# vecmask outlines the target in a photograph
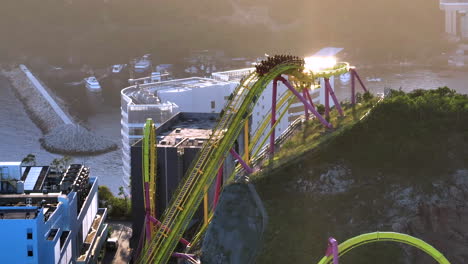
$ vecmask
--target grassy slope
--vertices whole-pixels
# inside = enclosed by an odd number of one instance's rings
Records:
[[[410,94],[394,92],[392,96],[376,106],[364,120],[357,121],[359,116],[366,111],[366,103],[355,109],[347,109],[347,118],[333,121],[334,125],[338,121],[344,124],[333,133],[327,133],[314,121],[301,133],[297,135],[281,149],[273,165],[273,169],[253,178],[270,216],[270,221],[265,240],[265,247],[259,258],[257,263],[314,263],[324,254],[328,237],[332,235],[341,241],[364,232],[391,230],[392,220],[383,220],[387,212],[393,209],[392,201],[387,201],[383,195],[389,186],[405,184],[430,191],[431,181],[436,179],[468,164],[468,97],[458,95],[446,88],[433,91],[416,91]],[[307,179],[312,181],[318,177],[337,161],[351,168],[356,187],[346,192],[333,195],[323,195],[312,193],[300,193],[291,186],[299,179]],[[390,244],[364,246],[352,252],[343,259],[347,263],[374,263],[378,259],[380,263],[397,263],[403,252],[398,246]]]

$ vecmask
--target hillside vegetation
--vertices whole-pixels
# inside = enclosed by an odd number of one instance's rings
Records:
[[[467,207],[462,193],[468,194],[468,187],[459,182],[467,183],[468,153],[468,98],[445,87],[434,90],[417,90],[407,94],[400,91],[392,91],[386,99],[376,104],[373,100],[364,101],[353,111],[357,111],[367,104],[376,105],[362,120],[348,117],[347,121],[335,131],[322,131],[318,133],[310,128],[318,125],[313,121],[280,150],[271,168],[252,179],[265,204],[270,220],[264,243],[264,249],[256,263],[316,263],[325,254],[327,237],[332,236],[341,241],[366,232],[381,231],[399,231],[419,236],[440,250],[454,263],[462,263],[468,261],[465,256],[458,254],[467,246],[464,238],[454,238],[456,229],[465,227],[459,224],[454,227],[452,219],[439,215],[436,219],[429,214],[428,219],[422,219],[425,214],[421,208],[435,208],[440,212],[444,210],[459,215],[463,212],[457,208]],[[367,245],[353,251],[342,258],[344,263],[406,263],[436,263],[409,248],[389,243]],[[414,228],[415,218],[419,217],[425,222],[433,225],[418,224]],[[444,224],[443,229],[436,223],[442,219]],[[353,113],[352,107],[347,107],[347,114]]]

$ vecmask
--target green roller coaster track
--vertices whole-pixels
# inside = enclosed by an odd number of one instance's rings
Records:
[[[254,71],[241,81],[240,85],[236,88],[225,107],[216,126],[213,130],[209,139],[198,153],[172,198],[169,206],[164,212],[161,225],[155,230],[150,242],[146,243],[136,262],[144,264],[151,263],[163,264],[168,261],[192,218],[202,201],[205,191],[205,187],[211,184],[216,177],[219,168],[244,127],[245,123],[251,114],[257,100],[270,82],[280,75],[289,75],[298,88],[312,86],[317,78],[327,78],[345,73],[349,70],[349,65],[345,63],[338,63],[335,67],[315,73],[305,70],[302,60],[292,60],[278,64],[270,69],[267,73],[261,76]],[[253,139],[249,147],[249,152],[255,152],[249,160],[254,160],[260,151],[262,147],[254,148],[263,145],[274,128],[272,127],[261,143],[257,144],[267,127],[270,116],[266,116],[258,130],[254,133]],[[344,253],[358,245],[360,240],[372,242],[373,236],[367,234],[362,237],[353,238],[352,243],[347,241],[340,246]],[[278,108],[285,106],[279,114],[281,118],[287,111],[292,102],[292,92],[285,92],[278,102]],[[410,245],[414,240],[396,235],[392,236],[385,233],[372,233],[385,235],[380,236],[380,240],[402,241]],[[432,248],[429,252],[434,252],[432,247],[427,247],[420,242],[413,244],[427,252],[425,249]],[[198,241],[206,228],[205,224],[193,240]],[[329,263],[330,258],[326,257],[318,264]],[[238,166],[230,177],[231,178],[242,169]],[[445,264],[449,262],[438,262]]]
[[[233,93],[233,97],[225,107],[224,112],[209,139],[202,147],[172,199],[170,205],[163,215],[161,227],[157,230],[150,243],[146,244],[137,263],[166,263],[202,200],[204,192],[204,187],[211,183],[215,178],[219,167],[240,133],[258,98],[270,82],[279,75],[286,74],[300,78],[304,78],[302,65],[300,61],[289,61],[275,66],[268,73],[260,77],[255,71],[245,78]]]
[[[378,242],[394,242],[403,243],[414,247],[419,249],[423,251],[430,256],[440,264],[450,264],[450,262],[437,250],[433,247],[422,240],[416,238],[409,235],[399,233],[391,232],[375,232],[373,233],[369,233],[357,236],[347,240],[339,245],[338,248],[339,255],[341,256],[353,249],[366,244]],[[317,264],[325,264],[332,263],[333,256],[324,256]]]

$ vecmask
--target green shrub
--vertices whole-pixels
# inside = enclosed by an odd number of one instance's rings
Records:
[[[316,105],[316,109],[319,114],[322,115],[325,113],[325,106],[321,104],[317,104],[319,105]]]
[[[125,195],[123,198],[115,197],[107,186],[99,186],[98,191],[98,196],[99,206],[102,207],[108,208],[108,214],[110,218],[129,218],[131,215],[131,201]]]
[[[374,98],[373,94],[372,94],[368,91],[363,94],[362,99],[365,101],[363,102],[368,102],[373,98]]]

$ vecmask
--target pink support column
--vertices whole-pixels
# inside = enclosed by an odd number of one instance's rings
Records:
[[[315,106],[312,100],[309,92],[306,93],[307,97],[307,98],[311,106],[315,108]]]
[[[295,90],[292,86],[287,80],[282,77],[278,77],[279,80],[283,82],[292,93],[304,104],[308,107],[309,111],[315,115],[323,125],[329,128],[332,128],[332,125],[329,123],[318,113],[314,107],[307,102],[305,98],[301,96],[299,92]]]
[[[329,117],[330,110],[329,101],[330,94],[329,92],[329,88],[326,84],[326,81],[325,84],[325,116],[328,117]]]
[[[214,196],[213,205],[213,210],[215,210],[218,202],[223,182],[223,162],[218,170],[216,182],[215,192]]]
[[[306,120],[309,120],[309,116],[308,109],[306,105],[304,105],[304,108]],[[303,96],[304,98],[308,98],[308,92],[306,88],[304,88],[303,91]]]
[[[157,219],[150,215],[148,218],[148,220],[156,224],[156,226],[160,227],[162,223]],[[178,241],[180,242],[186,246],[190,246],[190,242],[187,240],[183,238],[182,238]],[[162,226],[161,228],[169,232],[170,232],[170,229],[166,228],[168,227]]]
[[[277,93],[277,84],[278,80],[276,77],[273,82],[272,101],[271,120],[271,127],[272,129],[276,122],[276,113]],[[270,136],[270,153],[273,154],[275,150],[275,130],[274,128]]]
[[[339,264],[339,259],[338,242],[332,237],[330,237],[328,241],[328,247],[326,252],[326,256],[329,256],[333,255],[333,264]]]
[[[194,254],[190,254],[180,253],[174,252],[173,254],[172,252],[172,257],[179,258],[191,261],[195,261],[194,257],[196,256]]]
[[[138,259],[139,256],[143,247],[144,235],[145,230],[142,230],[141,232],[139,241],[137,249],[133,254],[134,254],[134,259]],[[146,216],[144,219],[144,226],[146,226],[146,223],[148,220]]]
[[[150,212],[150,203],[149,184],[150,183],[146,182],[144,183],[145,195],[145,210],[146,218],[147,218],[151,215]],[[151,222],[149,221],[145,221],[146,234],[146,238],[147,242],[150,242],[151,240]]]
[[[365,92],[367,92],[368,91],[361,79],[359,75],[358,74],[355,69],[352,69],[355,75],[355,76],[358,80],[360,84],[364,91]]]
[[[351,104],[354,105],[355,105],[356,101],[355,96],[355,74],[354,69],[350,69],[351,79]]]
[[[341,106],[332,88],[330,83],[329,78],[325,78],[325,85],[329,88],[327,88],[331,97],[334,102],[335,106],[336,107],[338,111],[341,116],[344,116]]]
[[[249,166],[247,164],[237,152],[232,148],[230,150],[231,155],[236,159],[238,160],[238,161],[242,166],[248,174],[249,174],[253,173],[253,169]]]

